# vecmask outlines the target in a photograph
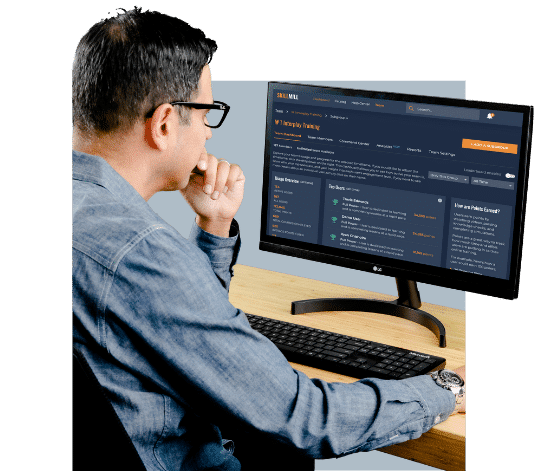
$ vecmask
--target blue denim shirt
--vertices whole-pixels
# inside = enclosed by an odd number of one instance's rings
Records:
[[[73,342],[84,354],[111,401],[148,470],[197,470],[202,469],[239,470],[239,463],[227,448],[219,430],[229,415],[316,458],[329,458],[359,451],[366,451],[415,438],[447,418],[454,408],[454,394],[437,386],[428,375],[397,381],[366,379],[350,384],[326,382],[308,377],[293,369],[274,345],[251,328],[244,314],[228,301],[228,290],[239,247],[237,234],[225,239],[206,233],[194,224],[188,240],[157,215],[131,185],[100,157],[73,151]]]

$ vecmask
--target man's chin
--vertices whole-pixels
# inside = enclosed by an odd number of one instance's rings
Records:
[[[165,192],[172,191],[177,191],[182,189],[183,185],[179,185],[181,184],[178,182],[174,182],[170,183],[160,191],[167,191]]]

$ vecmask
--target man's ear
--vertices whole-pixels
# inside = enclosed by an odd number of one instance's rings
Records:
[[[174,110],[173,106],[169,104],[162,104],[156,109],[151,118],[146,121],[145,128],[145,140],[151,148],[158,149],[163,151],[167,150],[169,143],[170,129],[172,125],[173,110]]]

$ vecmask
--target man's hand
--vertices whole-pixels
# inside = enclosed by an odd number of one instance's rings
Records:
[[[196,167],[191,174],[188,185],[180,192],[197,215],[196,222],[203,230],[218,236],[228,237],[231,223],[241,204],[244,192],[245,177],[240,167],[235,164],[231,164],[225,160],[218,161],[214,156],[205,152],[201,157]]]
[[[466,380],[466,372],[465,365],[454,370],[454,372],[461,376],[464,381],[465,384]],[[463,402],[458,410],[459,413],[465,414],[466,412],[466,395],[465,393],[463,400]]]

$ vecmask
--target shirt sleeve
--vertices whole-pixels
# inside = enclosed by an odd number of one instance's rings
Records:
[[[231,278],[234,276],[233,268],[237,260],[241,244],[239,226],[235,218],[231,225],[229,237],[227,238],[214,235],[203,230],[194,222],[190,233],[189,240],[204,252],[208,256],[214,272],[223,286],[228,290]]]
[[[232,306],[228,299],[226,277],[217,273],[217,265],[231,266],[233,258],[231,244],[222,248],[217,240],[197,231],[194,238],[202,250],[184,239],[180,240],[170,231],[161,229],[152,232],[130,249],[118,265],[106,299],[106,344],[108,351],[130,370],[141,376],[152,389],[179,402],[215,424],[222,424],[230,416],[239,423],[294,446],[314,458],[329,458],[359,451],[366,451],[418,437],[450,414],[454,407],[454,394],[438,386],[428,376],[399,380],[367,379],[349,384],[331,383],[309,378],[292,367],[272,342],[251,328],[244,313]]]

